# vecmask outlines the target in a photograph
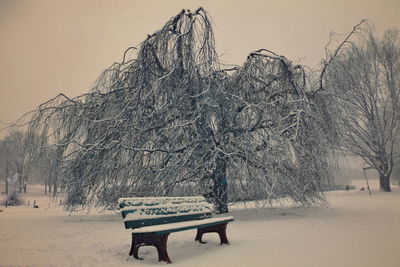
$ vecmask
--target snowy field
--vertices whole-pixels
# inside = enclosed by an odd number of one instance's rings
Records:
[[[393,193],[382,193],[377,190],[377,181],[371,181],[372,196],[366,191],[359,191],[358,188],[366,186],[361,179],[354,182],[358,189],[351,191],[335,191],[328,194],[329,207],[325,208],[298,208],[280,207],[267,209],[231,207],[231,214],[236,220],[228,225],[228,238],[232,244],[220,246],[218,236],[214,234],[204,235],[207,244],[202,245],[194,241],[195,230],[173,233],[169,236],[168,251],[174,266],[299,266],[400,266],[400,188],[393,185]],[[69,214],[43,196],[42,187],[36,186],[24,198],[32,204],[35,199],[40,208],[36,209],[27,206],[0,208],[0,266],[143,266],[166,265],[158,262],[155,247],[142,247],[138,254],[145,259],[140,261],[128,256],[130,245],[130,231],[124,228],[121,216],[112,212],[92,212],[88,214],[79,213]]]

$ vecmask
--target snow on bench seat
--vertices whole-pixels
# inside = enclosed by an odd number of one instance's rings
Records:
[[[125,216],[124,221],[155,218],[159,218],[173,216],[177,216],[194,214],[211,213],[211,208],[209,204],[205,203],[206,204],[199,204],[195,205],[191,204],[187,204],[173,205],[175,204],[167,205],[162,205],[152,206],[151,208],[142,206],[138,207],[130,208],[126,207],[121,210]]]
[[[117,201],[121,209],[128,206],[128,207],[132,207],[137,206],[137,207],[144,206],[149,207],[157,205],[163,205],[168,204],[166,205],[175,204],[179,204],[186,203],[184,204],[195,203],[207,203],[204,197],[200,196],[193,196],[189,197],[139,197],[125,198],[121,198]]]
[[[159,234],[175,232],[198,228],[202,226],[206,227],[218,224],[222,222],[229,222],[233,221],[233,216],[226,216],[228,217],[223,217],[204,219],[200,220],[180,222],[174,223],[165,224],[149,226],[133,229],[132,233],[137,234]]]
[[[171,197],[121,198],[119,200],[119,205],[126,229],[137,228],[148,226],[173,223],[185,221],[204,219],[212,217],[212,209],[210,204],[206,202],[205,198],[200,196],[193,196],[189,197]]]

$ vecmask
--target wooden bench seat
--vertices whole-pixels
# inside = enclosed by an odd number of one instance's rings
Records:
[[[170,233],[193,229],[197,229],[197,234],[195,240],[203,244],[202,237],[204,233],[214,232],[218,233],[222,244],[229,244],[226,234],[227,223],[233,221],[233,217],[229,216],[225,217],[212,217],[212,210],[210,204],[206,202],[205,198],[201,196],[197,197],[171,197],[119,198],[119,205],[126,229],[132,229],[132,244],[129,254],[138,259],[138,250],[140,246],[154,246],[158,249],[159,261],[164,261],[171,263],[167,253],[167,240]]]
[[[138,228],[135,229],[131,232],[139,235],[154,234],[161,234],[175,232],[182,231],[199,228],[212,226],[227,222],[233,221],[233,216],[217,218],[212,218],[200,220],[183,222],[172,223],[160,225],[150,226]]]

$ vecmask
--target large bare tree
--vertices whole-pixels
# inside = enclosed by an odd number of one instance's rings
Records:
[[[151,35],[137,47],[130,48],[125,52],[122,62],[114,64],[103,72],[90,92],[72,99],[62,94],[41,105],[33,113],[29,123],[30,136],[41,137],[42,145],[53,144],[55,156],[61,159],[57,174],[62,187],[67,193],[67,208],[95,205],[114,205],[119,196],[126,195],[145,196],[203,194],[209,196],[214,202],[218,212],[228,212],[227,200],[265,199],[271,200],[286,197],[303,204],[312,204],[324,201],[322,193],[329,183],[330,178],[328,162],[332,136],[330,132],[330,115],[327,111],[325,97],[317,93],[311,93],[303,67],[293,64],[290,60],[264,49],[251,53],[242,67],[221,69],[214,46],[214,36],[208,14],[201,8],[194,12],[184,10],[167,22],[163,28]]]
[[[400,130],[400,36],[398,30],[387,30],[380,40],[366,23],[362,22],[361,27],[355,30],[335,52],[335,56],[325,65],[324,74],[321,84],[328,93],[333,95],[331,106],[332,114],[336,114],[336,121],[339,129],[341,145],[346,149],[361,157],[379,173],[380,187],[382,191],[391,191],[390,184],[390,177],[393,169],[394,163],[400,156],[399,151],[395,149],[395,143],[399,142]]]

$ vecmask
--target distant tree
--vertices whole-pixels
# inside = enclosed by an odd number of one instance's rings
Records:
[[[55,195],[59,186],[57,172],[59,158],[57,158],[56,151],[51,147],[43,143],[38,143],[39,139],[38,136],[30,135],[28,140],[26,133],[19,131],[11,131],[4,139],[0,140],[0,177],[4,178],[6,194],[8,193],[7,178],[12,178],[17,172],[19,177],[18,187],[21,192],[26,192],[27,188],[28,178],[33,179],[37,182],[45,184],[45,193],[53,191],[53,195]]]
[[[45,194],[49,193],[56,197],[59,186],[58,164],[60,159],[57,156],[54,147],[42,144],[39,149],[34,149],[30,150],[30,163],[35,167],[31,169],[37,177],[37,181],[44,184],[45,188]]]
[[[306,205],[324,201],[322,192],[330,181],[329,166],[329,156],[331,145],[335,138],[331,133],[331,115],[327,110],[325,96],[311,92],[304,69],[283,57],[264,49],[251,53],[242,67],[221,69],[214,47],[214,37],[208,14],[201,8],[194,12],[183,11],[168,21],[163,28],[151,35],[136,48],[128,48],[121,63],[115,63],[102,74],[90,92],[72,99],[62,94],[39,106],[30,119],[29,135],[40,137],[42,144],[51,144],[56,158],[60,158],[57,170],[61,187],[67,192],[66,203],[69,210],[81,205],[113,205],[121,195],[147,196],[205,194],[213,200],[218,212],[228,212],[227,200],[264,199],[272,200],[285,197]]]
[[[30,168],[28,152],[25,140],[26,135],[20,131],[12,131],[2,140],[0,140],[0,152],[1,162],[0,166],[4,179],[9,178],[13,176],[17,173],[19,174],[19,179],[18,183],[20,192],[26,192],[26,186]],[[7,179],[5,182],[7,186]],[[6,194],[8,189],[6,188]]]
[[[392,175],[394,179],[395,180],[396,180],[398,185],[400,186],[400,157],[394,160],[394,165]],[[395,146],[395,150],[398,156],[399,154],[400,156],[400,139],[399,141]]]
[[[380,187],[383,191],[391,191],[390,184],[390,179],[395,161],[400,157],[399,151],[395,149],[395,144],[399,141],[400,133],[400,36],[397,30],[387,30],[381,40],[377,38],[363,21],[334,52],[335,56],[326,62],[322,76],[321,83],[327,94],[333,94],[332,102],[329,106],[338,126],[342,147],[361,157],[379,173]]]
[[[8,179],[10,176],[10,162],[8,156],[8,147],[7,143],[3,140],[0,140],[0,174],[2,178],[4,181],[4,191],[7,196],[8,194]]]

